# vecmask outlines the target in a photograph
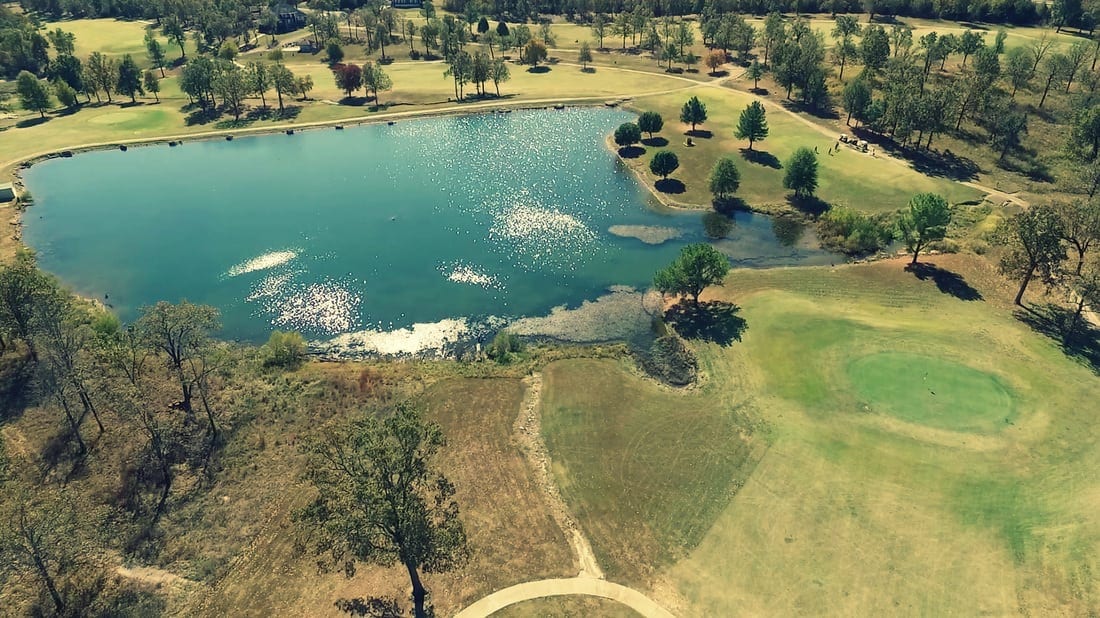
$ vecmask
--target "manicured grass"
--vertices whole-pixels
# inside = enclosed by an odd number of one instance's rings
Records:
[[[697,390],[675,394],[648,385],[614,367],[555,365],[548,373],[547,403],[583,399],[593,412],[585,424],[594,453],[570,446],[581,438],[568,407],[547,405],[544,428],[566,495],[602,560],[632,546],[643,527],[630,507],[607,508],[609,486],[628,487],[626,497],[649,493],[665,512],[676,512],[668,499],[706,505],[703,490],[659,493],[648,489],[710,475],[690,457],[697,448],[691,441],[677,457],[659,454],[702,416],[738,407],[736,426],[757,428],[749,442],[766,451],[702,537],[683,535],[687,557],[652,574],[683,597],[682,615],[930,615],[1087,614],[1100,608],[1094,575],[1099,567],[1100,452],[1093,403],[1100,399],[1100,378],[1012,317],[1010,295],[987,263],[974,257],[940,256],[934,261],[977,290],[961,299],[905,271],[900,260],[836,268],[738,270],[708,296],[737,302],[748,325],[741,343],[696,345],[706,380]],[[926,370],[940,391],[965,388],[951,409],[899,404],[899,396],[915,397]],[[916,361],[923,364],[914,384],[883,384]],[[851,368],[870,363],[880,375],[868,383],[853,384]],[[657,418],[666,431],[643,431]],[[1005,412],[1006,392],[1013,401],[1014,416]],[[621,407],[637,408],[631,415],[615,412]],[[624,430],[632,439],[610,439]],[[868,409],[869,393],[880,402]]]
[[[685,191],[668,195],[676,202],[708,206],[712,199],[708,189],[708,177],[716,159],[727,155],[735,160],[741,175],[741,186],[736,195],[752,206],[787,206],[790,192],[783,188],[784,163],[800,146],[818,150],[819,180],[818,196],[833,205],[847,205],[866,212],[888,212],[903,208],[913,194],[928,191],[942,193],[952,201],[970,200],[979,196],[978,192],[948,180],[926,176],[899,163],[882,159],[843,146],[834,156],[826,153],[836,142],[837,132],[822,133],[818,128],[773,105],[766,105],[769,136],[762,142],[757,142],[752,153],[747,152],[748,141],[735,139],[734,132],[741,111],[754,99],[752,95],[723,88],[710,87],[654,97],[639,97],[632,105],[633,109],[657,111],[665,118],[665,125],[660,137],[668,141],[667,146],[645,146],[645,154],[628,162],[639,169],[648,170],[648,162],[656,150],[671,149],[680,159],[680,168],[671,176],[683,183]],[[679,122],[681,105],[693,94],[707,106],[708,120],[697,129],[708,132],[692,138],[695,146],[687,148],[685,132],[691,128]]]
[[[940,428],[963,431],[996,431],[1006,426],[1015,415],[1013,398],[997,377],[946,359],[903,352],[881,352],[851,360],[845,369],[855,391],[864,402],[868,411],[890,414],[907,421]]]
[[[58,28],[75,35],[75,55],[84,60],[94,51],[98,51],[110,57],[120,57],[129,53],[141,67],[149,66],[144,40],[146,30],[154,22],[132,21],[123,21],[104,18],[93,19],[68,20],[56,22],[45,22],[44,27],[50,31]],[[172,43],[157,30],[157,38],[164,47],[168,62],[176,60],[180,55],[179,47]],[[189,36],[185,46],[190,57],[196,46]]]

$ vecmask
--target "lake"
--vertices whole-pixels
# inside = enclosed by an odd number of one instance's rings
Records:
[[[314,341],[360,332],[372,337],[488,320],[498,324],[603,297],[613,286],[647,287],[656,269],[669,262],[686,243],[709,239],[739,267],[824,263],[838,260],[796,234],[778,241],[770,218],[739,212],[733,221],[718,215],[664,210],[605,146],[605,136],[633,116],[620,110],[598,108],[535,111],[434,118],[283,134],[94,152],[36,164],[23,175],[36,200],[24,219],[24,241],[38,252],[39,264],[79,293],[104,300],[125,320],[134,319],[140,308],[160,300],[201,302],[220,308],[226,338],[262,342],[273,329],[298,330]]]

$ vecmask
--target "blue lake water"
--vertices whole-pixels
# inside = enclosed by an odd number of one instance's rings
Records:
[[[604,145],[605,136],[632,115],[613,109],[579,109],[452,117],[264,136],[96,152],[36,164],[23,175],[37,202],[25,217],[24,240],[38,251],[40,265],[80,293],[105,300],[126,321],[154,301],[186,299],[219,307],[226,337],[260,342],[273,328],[299,330],[315,340],[360,330],[384,331],[452,318],[516,317],[546,314],[551,308],[597,298],[613,285],[647,286],[655,270],[670,261],[684,244],[722,235],[715,243],[738,267],[827,262],[837,259],[805,242],[778,242],[769,218],[740,212],[731,227],[699,213],[669,212],[660,208]]]

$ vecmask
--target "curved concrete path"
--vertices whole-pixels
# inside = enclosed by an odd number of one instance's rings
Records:
[[[585,577],[541,580],[516,585],[496,592],[478,601],[456,614],[454,618],[484,618],[508,606],[525,601],[547,597],[575,595],[592,596],[613,600],[629,607],[646,618],[674,618],[673,614],[643,594],[633,589],[604,580]]]

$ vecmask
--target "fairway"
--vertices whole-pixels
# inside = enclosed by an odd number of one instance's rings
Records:
[[[733,271],[723,287],[710,290],[703,297],[737,302],[748,325],[742,341],[728,346],[696,342],[703,382],[695,389],[676,393],[656,388],[609,361],[567,361],[547,368],[543,429],[562,491],[610,578],[642,587],[679,615],[1085,615],[1100,608],[1094,573],[1100,571],[1100,525],[1095,516],[1100,488],[1094,472],[1100,461],[1095,413],[1100,387],[1094,372],[1066,358],[1056,346],[1017,321],[989,265],[975,257],[939,256],[935,261],[975,289],[960,299],[906,272],[902,260],[842,267]],[[738,463],[727,458],[736,443],[748,455]],[[658,566],[652,571],[636,567],[647,558]]]
[[[900,352],[884,352],[858,358],[848,363],[847,372],[856,392],[864,401],[868,411],[889,414],[910,422],[959,431],[995,430],[1009,422],[1014,412],[1014,403],[1010,394],[995,376],[940,358]]]

